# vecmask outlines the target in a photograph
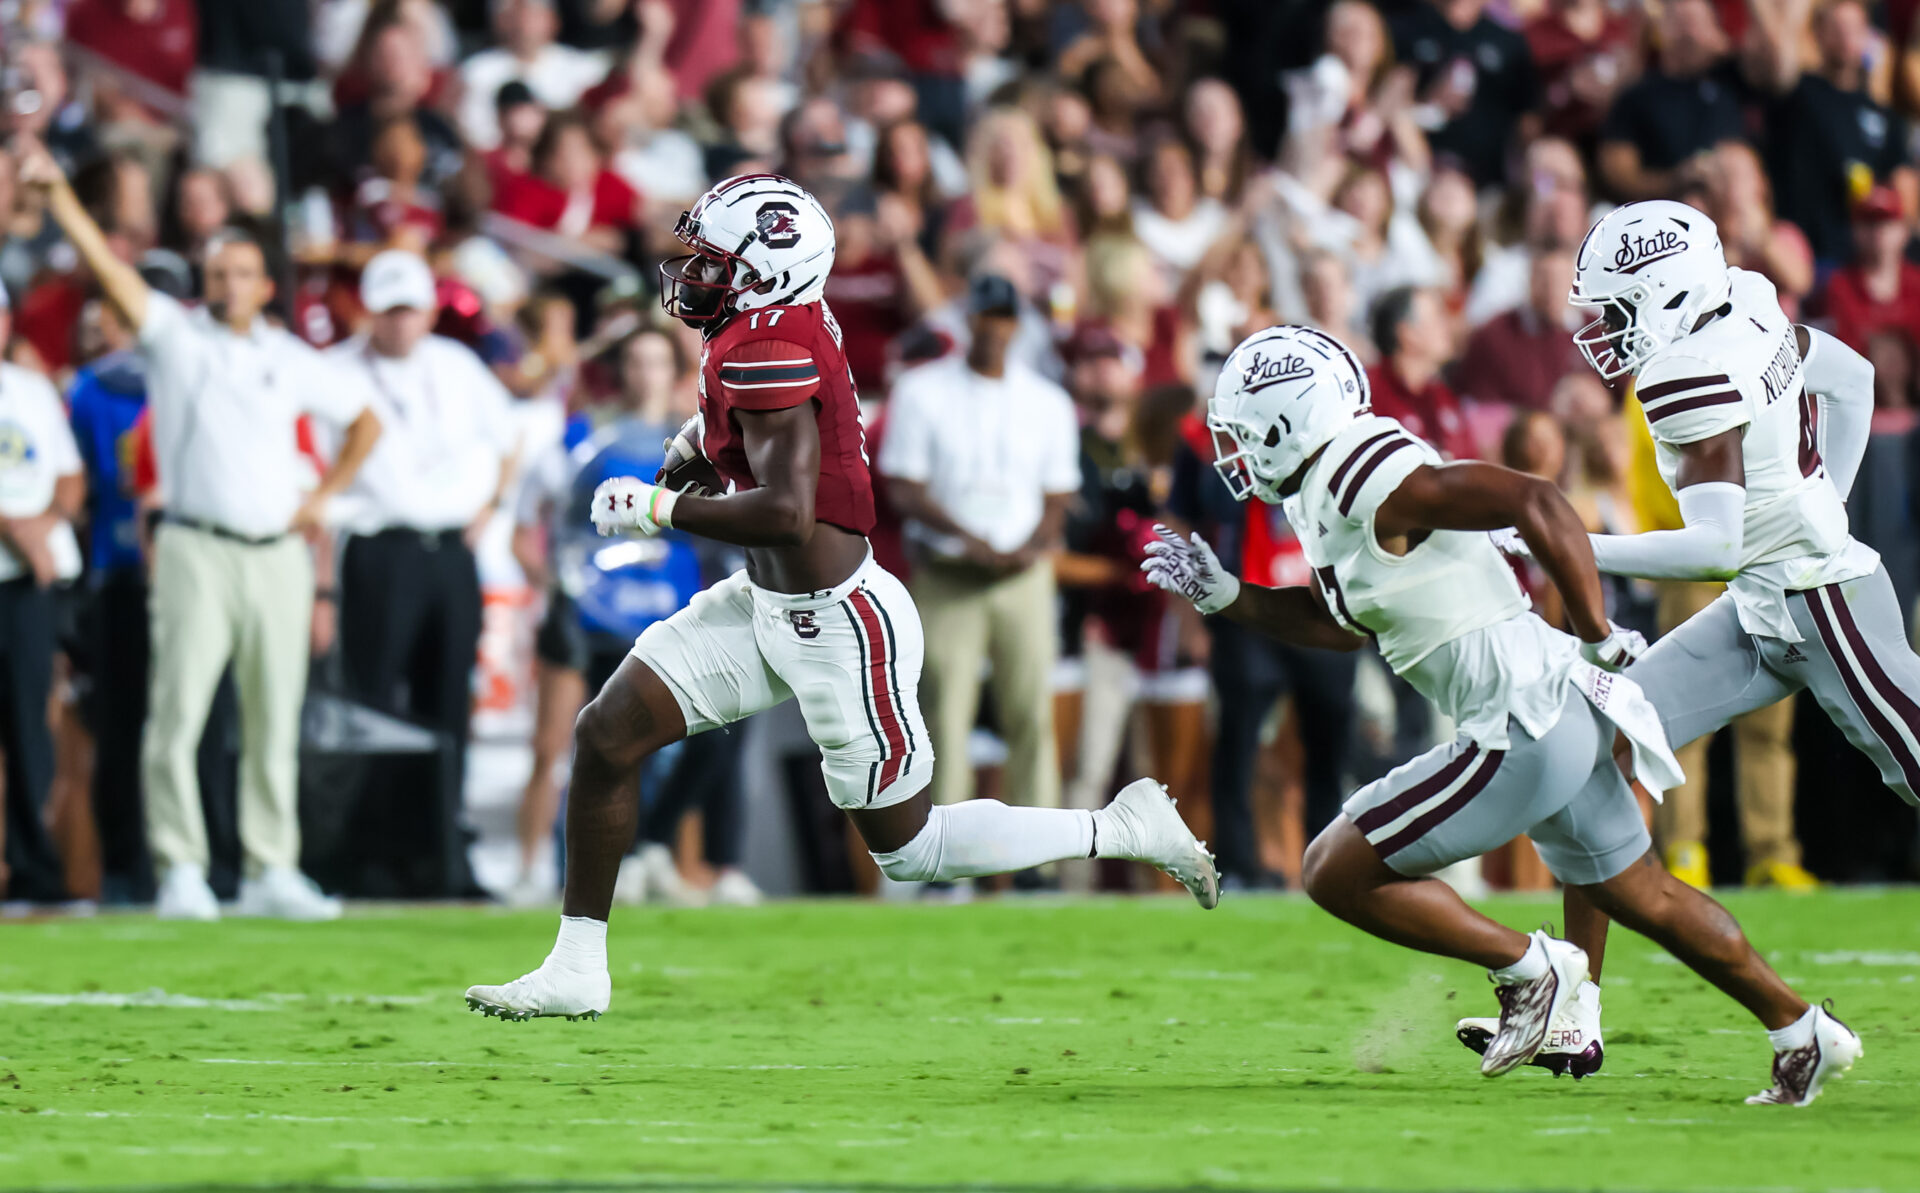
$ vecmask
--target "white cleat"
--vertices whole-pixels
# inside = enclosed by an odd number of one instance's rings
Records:
[[[729,868],[720,872],[708,894],[708,900],[712,906],[754,907],[760,904],[764,898],[763,893],[745,872],[736,868]]]
[[[161,919],[212,922],[220,919],[219,902],[206,880],[204,872],[198,865],[176,864],[169,868],[156,894],[155,915]]]
[[[1190,891],[1204,909],[1216,907],[1221,896],[1215,860],[1202,842],[1198,841],[1180,816],[1164,785],[1148,777],[1127,784],[1105,808],[1094,811],[1095,856],[1146,862],[1172,876]]]
[[[610,1002],[611,984],[607,972],[583,973],[553,965],[550,958],[537,969],[507,984],[495,986],[477,985],[466,990],[465,999],[469,1008],[503,1020],[518,1021],[541,1017],[559,1017],[569,1020],[596,1019],[605,1012]]]
[[[1589,978],[1587,955],[1579,947],[1536,930],[1531,937],[1544,947],[1548,962],[1548,972],[1533,981],[1496,985],[1496,994],[1503,1008],[1498,1027],[1483,1056],[1481,1070],[1484,1076],[1498,1077],[1534,1058],[1544,1046],[1550,1028],[1580,985]]]
[[[1581,984],[1549,1027],[1546,1040],[1538,1053],[1526,1064],[1547,1069],[1557,1077],[1571,1075],[1577,1080],[1596,1073],[1604,1063],[1604,1048],[1601,1029],[1600,987],[1590,981]],[[1500,1027],[1497,1016],[1459,1019],[1455,1035],[1465,1047],[1483,1055]]]
[[[307,875],[292,867],[272,867],[263,871],[257,879],[242,879],[236,913],[243,916],[314,922],[334,920],[342,915],[343,905],[340,899],[325,895]]]
[[[1863,1053],[1863,1045],[1856,1033],[1831,1015],[1825,1007],[1815,1007],[1813,1038],[1802,1047],[1776,1052],[1772,1068],[1773,1086],[1745,1099],[1749,1105],[1780,1105],[1807,1106],[1818,1097],[1825,1082],[1848,1071]]]

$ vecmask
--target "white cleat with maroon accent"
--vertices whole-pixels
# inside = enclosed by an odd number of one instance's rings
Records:
[[[606,972],[586,973],[556,965],[551,957],[536,970],[504,985],[475,985],[466,990],[465,998],[469,1008],[503,1020],[520,1021],[538,1017],[561,1017],[569,1020],[596,1019],[607,1010],[610,1000],[610,977]]]
[[[1212,909],[1220,900],[1219,881],[1214,858],[1188,828],[1162,783],[1144,777],[1125,786],[1105,808],[1093,811],[1095,856],[1145,862],[1172,876],[1190,891],[1203,908]]]
[[[1604,1063],[1599,986],[1588,980],[1581,984],[1549,1027],[1545,1044],[1526,1065],[1547,1069],[1557,1077],[1571,1075],[1577,1080],[1596,1073]],[[1462,1044],[1478,1054],[1484,1054],[1499,1028],[1498,1017],[1474,1017],[1458,1020],[1455,1034]]]
[[[1496,996],[1503,1007],[1499,1025],[1482,1058],[1481,1070],[1484,1076],[1498,1077],[1534,1058],[1544,1046],[1551,1026],[1581,984],[1589,978],[1587,954],[1570,942],[1551,937],[1544,931],[1536,931],[1531,937],[1544,948],[1548,962],[1547,972],[1534,980],[1496,985]]]
[[[1825,1082],[1848,1071],[1863,1053],[1863,1045],[1856,1033],[1831,1015],[1825,1007],[1815,1007],[1812,1039],[1801,1047],[1776,1051],[1772,1069],[1773,1085],[1744,1101],[1751,1105],[1780,1105],[1807,1106],[1818,1097]]]

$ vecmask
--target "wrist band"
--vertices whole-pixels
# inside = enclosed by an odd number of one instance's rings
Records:
[[[652,491],[648,515],[649,519],[661,528],[671,528],[671,514],[678,497],[676,492],[663,486],[655,486]]]

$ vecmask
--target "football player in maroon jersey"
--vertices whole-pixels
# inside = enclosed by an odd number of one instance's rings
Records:
[[[636,775],[644,757],[686,735],[715,729],[795,697],[819,748],[828,792],[850,816],[882,872],[899,881],[958,880],[1080,857],[1121,858],[1151,863],[1179,879],[1206,908],[1219,900],[1214,864],[1155,781],[1138,780],[1100,811],[1015,807],[988,798],[935,808],[926,791],[934,761],[915,693],[922,662],[921,622],[905,587],[872,559],[873,494],[856,396],[837,325],[821,297],[835,255],[832,223],[814,196],[784,177],[754,173],[727,179],[702,196],[675,229],[690,253],[661,265],[667,311],[704,331],[700,415],[669,449],[669,464],[655,479],[616,478],[596,492],[592,517],[601,533],[651,536],[668,527],[747,548],[747,566],[642,634],[629,656],[577,721],[566,833],[568,859],[562,922],[555,947],[540,967],[510,984],[469,988],[469,1007],[506,1018],[598,1016],[610,1002],[605,936],[617,869],[636,833]]]

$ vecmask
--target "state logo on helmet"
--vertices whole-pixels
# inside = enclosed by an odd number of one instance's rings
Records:
[[[1599,315],[1576,332],[1574,340],[1592,367],[1607,381],[1635,371],[1657,352],[1691,333],[1701,318],[1730,301],[1731,280],[1717,230],[1711,218],[1692,206],[1669,199],[1631,203],[1613,210],[1594,225],[1581,244],[1576,260],[1576,278],[1568,299],[1574,306],[1599,308]]]
[[[832,221],[816,197],[790,180],[774,174],[746,174],[724,180],[707,191],[679,218],[674,235],[692,251],[661,263],[662,305],[672,315],[690,323],[723,319],[740,312],[770,306],[808,303],[820,299],[836,253]]]
[[[1351,351],[1331,336],[1309,327],[1288,325],[1257,332],[1238,345],[1224,363],[1208,408],[1207,424],[1214,438],[1217,470],[1237,501],[1256,494],[1271,504],[1280,501],[1284,485],[1347,424],[1370,408],[1370,386],[1364,371]]]

